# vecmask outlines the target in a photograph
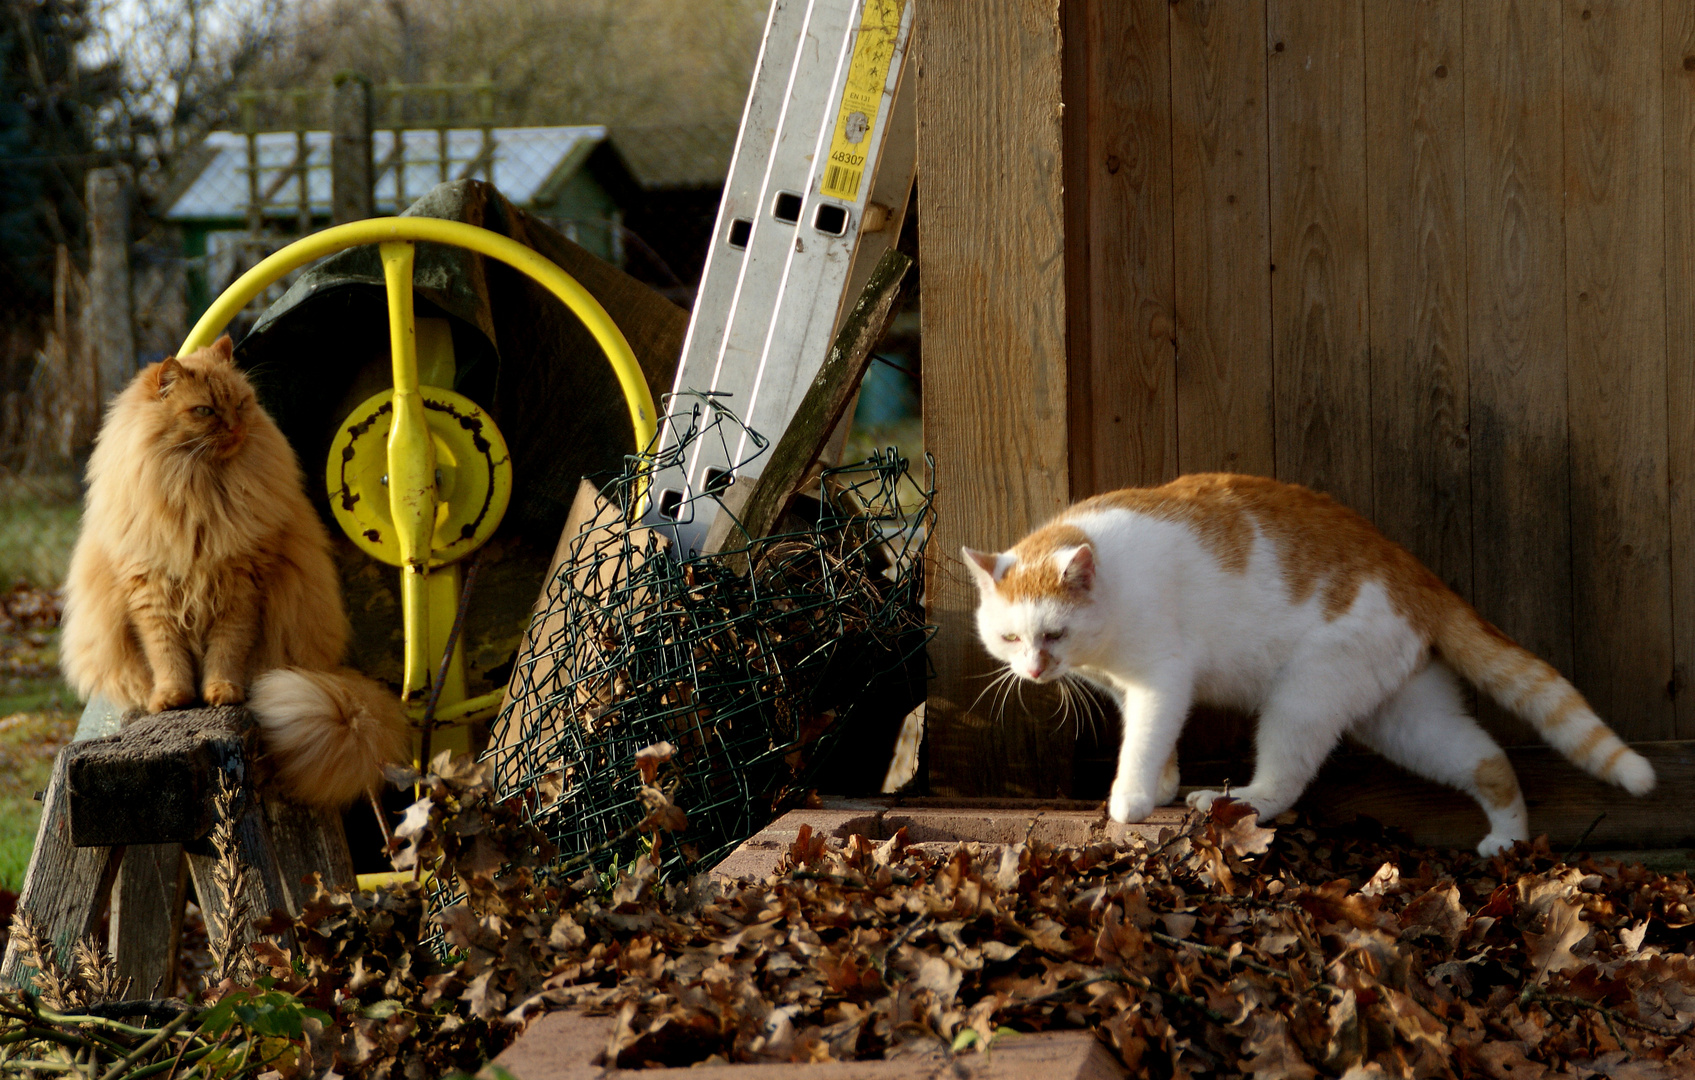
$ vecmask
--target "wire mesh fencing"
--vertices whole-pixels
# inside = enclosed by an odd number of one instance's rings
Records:
[[[682,781],[673,798],[690,819],[668,862],[688,872],[706,869],[814,784],[833,747],[874,709],[900,706],[891,687],[922,688],[928,628],[923,619],[922,557],[933,516],[929,461],[921,484],[893,449],[856,464],[823,470],[775,535],[751,538],[736,522],[725,550],[705,555],[671,550],[663,530],[632,525],[625,510],[640,501],[652,457],[638,457],[600,492],[591,520],[568,540],[566,556],[547,585],[510,680],[506,706],[493,724],[490,753],[499,792],[524,799],[532,819],[558,844],[563,858],[588,853],[601,868],[635,855],[640,843],[633,828],[644,818],[634,754],[648,744],[671,742]],[[746,428],[713,398],[701,398],[671,416],[659,467],[680,463],[704,439],[737,447]],[[696,495],[732,513],[723,492]],[[700,507],[688,501],[677,512],[685,520]],[[766,443],[749,432],[753,455]]]

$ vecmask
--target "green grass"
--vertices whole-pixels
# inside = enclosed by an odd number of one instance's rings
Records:
[[[74,732],[77,713],[69,709],[50,709],[17,713],[0,720],[0,888],[16,891],[21,888],[40,818],[41,804],[34,799],[35,793],[46,788],[55,755]]]
[[[63,581],[80,514],[80,497],[74,476],[22,477],[0,472],[0,590],[21,579],[43,588],[57,588]]]
[[[40,819],[41,807],[33,795],[46,787],[56,752],[72,735],[79,710],[76,701],[57,676],[57,629],[0,629],[0,889],[20,889]],[[0,472],[0,592],[20,580],[42,588],[57,588],[62,582],[76,534],[79,512],[79,495],[74,477],[20,477]]]

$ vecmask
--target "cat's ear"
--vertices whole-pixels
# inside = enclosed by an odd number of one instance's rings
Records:
[[[158,395],[162,398],[166,396],[176,381],[183,377],[184,369],[175,357],[168,357],[158,365],[156,376],[157,389]]]
[[[1069,589],[1075,592],[1088,592],[1092,587],[1095,577],[1095,560],[1092,545],[1085,544],[1073,548],[1062,550],[1055,555],[1060,569],[1061,581]]]
[[[976,551],[968,547],[961,547],[962,555],[980,590],[985,593],[992,592],[998,579],[997,570],[999,563],[999,554]]]
[[[227,366],[233,364],[233,344],[229,334],[223,334],[210,347],[210,351],[214,360]]]

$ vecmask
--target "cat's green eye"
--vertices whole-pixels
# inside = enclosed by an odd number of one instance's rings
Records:
[[[192,411],[195,415],[203,417],[210,417],[215,414],[215,410],[208,406],[203,405],[194,407]]]
[[[1021,639],[1019,635],[1012,633],[1007,633],[1002,635],[1001,636],[1003,641],[1010,643],[1018,643]]]
[[[1059,630],[1043,632],[1041,636],[1043,641],[1049,643],[1060,641],[1066,636],[1067,632],[1064,628]]]

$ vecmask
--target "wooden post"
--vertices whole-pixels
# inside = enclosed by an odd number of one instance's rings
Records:
[[[175,992],[178,948],[187,884],[187,872],[180,843],[125,847],[110,900],[109,950],[115,959],[119,976],[131,980],[126,996],[139,998],[172,996]]]
[[[127,168],[107,167],[90,170],[85,187],[90,247],[89,302],[86,313],[87,341],[94,360],[98,398],[103,403],[124,387],[134,373],[136,353],[129,260],[132,188]]]
[[[372,87],[369,79],[361,74],[344,71],[335,77],[331,155],[331,215],[334,225],[375,216],[374,184]]]
[[[1062,173],[1062,36],[1056,0],[1008,0],[993,5],[926,3],[917,10],[918,154],[921,205],[920,264],[923,268],[924,406],[925,446],[937,456],[938,524],[929,546],[928,613],[940,630],[929,651],[937,671],[928,702],[931,784],[948,795],[1054,795],[1069,792],[1074,731],[1055,730],[1053,697],[1025,689],[1026,711],[1009,702],[1003,717],[981,692],[992,665],[975,634],[976,589],[958,560],[961,545],[1001,550],[1066,506],[1070,496],[1067,409],[1065,231]]]

